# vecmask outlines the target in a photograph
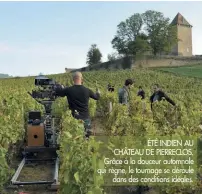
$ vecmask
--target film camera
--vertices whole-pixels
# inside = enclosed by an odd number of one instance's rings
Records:
[[[63,86],[59,84],[57,84],[54,80],[47,78],[43,76],[39,76],[35,78],[35,86],[41,87],[43,89],[40,89],[32,91],[32,97],[36,99],[39,98],[44,99],[46,98],[51,100],[55,100],[56,96],[55,97],[53,92],[55,91],[55,89],[59,88],[63,88]]]
[[[54,96],[54,91],[58,88],[63,88],[63,86],[58,84],[53,80],[43,76],[39,76],[35,78],[35,86],[38,86],[40,88],[37,90],[33,90],[32,93],[28,92],[28,94],[38,102],[44,106],[45,110],[43,114],[39,111],[30,111],[28,114],[28,120],[26,132],[26,142],[23,148],[22,154],[23,158],[11,181],[12,185],[25,185],[42,184],[46,184],[51,185],[52,188],[56,188],[59,184],[58,179],[59,159],[57,153],[57,151],[59,148],[58,138],[59,134],[59,120],[51,114],[52,103],[56,100],[56,96]],[[54,175],[51,180],[47,181],[40,180],[34,181],[17,181],[21,171],[27,163],[37,163],[49,161],[53,163],[54,167]]]
[[[64,88],[64,86],[57,83],[55,81],[44,76],[39,76],[35,78],[35,86],[37,86],[39,87],[38,90],[33,90],[32,93],[29,93],[35,100],[45,106],[45,112],[48,114],[50,114],[52,109],[51,110],[52,103],[56,100],[57,96],[54,95],[54,91],[59,88],[60,89]],[[41,99],[43,100],[38,100]]]
[[[43,117],[41,116],[41,112],[39,111],[30,111],[29,113],[28,120],[29,128],[28,133],[28,141],[30,137],[31,138],[33,139],[31,144],[35,144],[33,141],[36,141],[37,146],[38,145],[43,145],[47,146],[56,145],[56,133],[54,123],[55,118],[53,117],[51,113],[52,109],[52,105],[54,101],[58,98],[54,95],[54,91],[58,88],[63,88],[63,86],[58,84],[53,80],[43,76],[39,76],[35,78],[35,86],[42,87],[37,90],[33,90],[32,93],[29,93],[37,102],[43,105],[45,109]],[[40,133],[40,136],[39,135],[39,134],[37,135],[38,137],[42,136],[40,144],[36,137],[31,135],[35,130],[37,130],[35,133]],[[34,129],[37,127],[39,129]],[[29,145],[29,140],[28,143]]]

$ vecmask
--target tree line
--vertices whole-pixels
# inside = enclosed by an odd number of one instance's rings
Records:
[[[177,28],[173,25],[171,25],[169,18],[164,16],[164,14],[157,11],[149,10],[141,14],[136,13],[129,17],[125,21],[121,21],[117,26],[117,30],[115,35],[111,42],[112,48],[117,51],[108,55],[108,60],[112,61],[125,56],[134,56],[141,55],[146,53],[150,53],[155,56],[158,54],[169,54],[173,46],[176,45],[178,40],[177,35]],[[86,63],[90,66],[98,64],[102,62],[102,54],[96,44],[92,44],[87,54],[87,59]]]

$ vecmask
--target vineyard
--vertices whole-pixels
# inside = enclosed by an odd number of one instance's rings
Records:
[[[201,64],[196,64],[198,65],[181,66],[177,67],[170,67],[158,68],[159,70],[167,72],[172,73],[179,75],[190,77],[201,78],[202,76],[201,71],[202,73],[202,68]]]
[[[121,135],[126,134],[129,142],[135,136],[145,136],[149,135],[153,136],[170,135],[176,134],[182,136],[201,135],[202,131],[200,127],[202,123],[202,84],[200,79],[181,77],[155,71],[139,69],[134,71],[130,70],[115,71],[109,72],[104,71],[88,72],[83,73],[84,79],[84,85],[95,91],[97,80],[97,85],[101,92],[101,99],[97,101],[90,100],[90,113],[95,134],[102,134],[108,136]],[[96,165],[102,165],[99,159],[99,144],[93,137],[88,141],[84,140],[83,135],[83,124],[71,117],[70,112],[67,107],[66,98],[58,98],[54,103],[53,113],[61,118],[61,129],[59,141],[61,146],[59,151],[59,155],[61,162],[59,174],[60,182],[60,188],[57,194],[102,194],[100,193],[113,194],[122,192],[126,188],[102,187],[102,177],[98,176],[94,171]],[[4,79],[0,80],[0,85],[1,89],[0,96],[0,186],[0,194],[8,194],[4,189],[14,171],[13,167],[13,160],[21,142],[25,138],[25,133],[27,114],[28,110],[42,110],[43,107],[36,102],[26,93],[34,88],[34,77],[27,77],[25,78],[18,78]],[[153,194],[178,194],[201,193],[202,189],[202,185],[199,180],[198,183],[194,188],[183,185],[179,187],[174,186],[166,187],[154,187],[144,193]],[[173,99],[178,106],[174,107],[166,102],[155,103],[153,113],[151,112],[149,98],[152,93],[151,88],[153,83],[158,83],[171,99]],[[122,87],[126,78],[135,79],[135,84],[131,91],[130,110],[125,106],[118,104],[118,98],[117,94],[118,88]],[[61,84],[69,87],[72,83],[72,78],[70,73],[49,76]],[[142,100],[137,95],[138,86],[142,86],[146,94],[146,99]],[[115,85],[115,93],[109,93],[106,88],[109,82]],[[108,102],[112,102],[113,108],[111,113],[108,112]],[[202,174],[201,168],[199,164],[197,173]],[[200,156],[197,162],[202,163]]]

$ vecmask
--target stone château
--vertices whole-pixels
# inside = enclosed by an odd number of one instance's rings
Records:
[[[176,26],[177,30],[178,41],[177,45],[174,46],[171,52],[172,55],[185,56],[190,57],[188,56],[192,56],[192,25],[190,25],[188,21],[179,13],[175,16],[175,17],[171,23],[171,25]]]

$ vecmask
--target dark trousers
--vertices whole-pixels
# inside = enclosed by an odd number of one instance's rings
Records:
[[[84,128],[85,136],[88,137],[92,134],[91,129],[91,122],[90,118],[84,119],[79,118],[77,115],[72,114],[72,115],[75,119],[82,120],[84,123]]]
[[[91,120],[89,119],[85,119],[83,120],[84,122],[85,135],[87,138],[92,134],[91,127]]]

